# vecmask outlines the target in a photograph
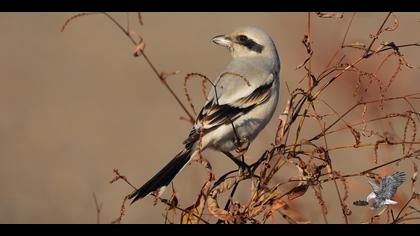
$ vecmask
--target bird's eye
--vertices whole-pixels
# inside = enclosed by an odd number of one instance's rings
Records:
[[[239,42],[246,42],[248,39],[248,37],[244,35],[239,35],[237,38]]]

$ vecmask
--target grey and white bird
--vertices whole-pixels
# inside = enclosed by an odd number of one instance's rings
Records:
[[[185,147],[169,163],[147,182],[130,196],[132,203],[152,193],[159,195],[163,192],[165,188],[186,165],[200,152],[208,148],[227,153],[236,149],[238,145],[238,139],[245,140],[250,143],[269,122],[275,111],[279,96],[279,80],[280,62],[275,44],[267,33],[257,27],[243,27],[235,30],[231,34],[217,36],[212,39],[214,43],[225,47],[229,49],[232,59],[221,73],[208,95],[207,100],[197,117],[193,128],[188,137],[184,142]]]
[[[383,177],[381,181],[379,186],[369,179],[368,182],[371,187],[373,192],[368,195],[366,201],[368,202],[373,199],[374,203],[370,207],[373,211],[385,205],[394,205],[398,203],[392,200],[396,192],[398,187],[405,181],[405,172],[396,172],[390,176]]]

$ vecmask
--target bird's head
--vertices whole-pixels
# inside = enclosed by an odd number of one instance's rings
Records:
[[[255,27],[242,27],[235,30],[231,34],[221,35],[216,36],[211,40],[215,43],[222,46],[227,47],[230,51],[233,58],[242,57],[251,57],[260,56],[272,58],[278,58],[277,51],[274,43],[271,38],[267,33],[260,29]]]
[[[375,193],[373,192],[371,192],[367,197],[366,201],[369,202],[371,200],[376,198],[377,197]]]

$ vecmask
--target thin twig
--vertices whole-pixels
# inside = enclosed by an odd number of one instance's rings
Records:
[[[142,51],[142,54],[148,64],[154,73],[160,81],[166,88],[181,107],[184,111],[188,117],[190,122],[194,124],[194,119],[193,117],[188,110],[185,105],[184,105],[176,94],[159,72],[155,66],[151,61],[144,51]],[[125,34],[130,40],[134,45],[138,45],[134,39],[131,35],[129,31],[128,31],[113,17],[109,14],[105,12],[102,13],[107,17]]]
[[[93,197],[95,205],[96,213],[96,217],[97,221],[96,219],[97,224],[100,224],[100,215],[102,208],[103,204],[101,203],[99,204],[95,193],[93,193]]]
[[[390,16],[391,16],[392,12],[389,12],[375,35],[373,35],[373,38],[370,44],[366,50],[363,56],[363,58],[366,58],[372,55],[372,53],[370,51],[373,45],[378,38],[378,37],[382,32],[383,28]]]

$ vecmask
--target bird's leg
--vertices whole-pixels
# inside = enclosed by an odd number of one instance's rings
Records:
[[[251,166],[248,165],[243,159],[243,155],[240,156],[241,158],[235,156],[229,152],[224,152],[226,151],[222,152],[227,156],[238,166],[240,175],[246,175],[251,174]]]
[[[231,122],[232,128],[236,137],[233,140],[236,147],[236,151],[239,155],[240,156],[236,157],[229,152],[224,152],[224,154],[228,156],[234,163],[238,165],[239,169],[239,174],[242,175],[250,175],[251,173],[251,166],[247,165],[245,162],[244,158],[244,154],[248,149],[250,145],[250,141],[246,138],[245,137],[241,138],[238,133],[232,121]]]
[[[247,151],[250,145],[250,141],[245,137],[240,137],[232,121],[231,122],[232,128],[235,136],[234,137],[233,141],[235,146],[236,146],[236,149],[235,149],[238,154],[242,156],[242,162],[244,162],[243,154]]]
[[[235,141],[236,148],[235,150],[238,154],[238,158],[235,159],[239,160],[240,157],[241,164],[240,169],[239,167],[240,175],[246,174],[244,175],[250,175],[251,173],[251,166],[247,165],[244,159],[244,155],[247,151],[250,145],[250,141],[246,138],[244,137],[240,137],[242,138],[236,138],[236,143]]]

